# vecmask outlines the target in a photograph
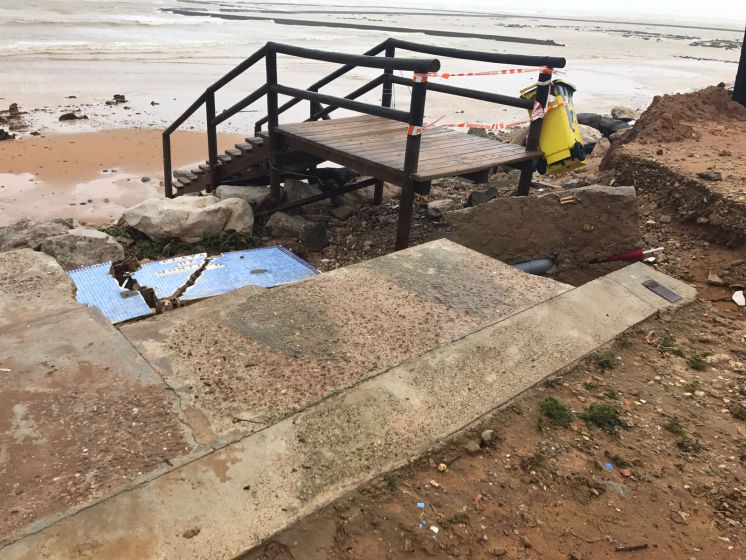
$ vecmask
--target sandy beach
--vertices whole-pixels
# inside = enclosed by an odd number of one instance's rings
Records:
[[[743,32],[736,23],[683,20],[679,22],[600,19],[485,13],[479,8],[381,6],[363,8],[322,1],[313,5],[156,0],[86,1],[57,4],[11,0],[0,7],[0,57],[4,70],[0,110],[16,102],[24,118],[12,128],[17,139],[0,143],[0,226],[24,216],[74,217],[94,223],[111,220],[123,206],[159,193],[161,158],[160,133],[211,83],[268,40],[314,48],[359,53],[391,36],[458,48],[564,56],[569,61],[563,77],[577,86],[577,110],[605,113],[620,104],[642,109],[658,94],[685,91],[734,79],[738,49],[727,47],[738,42]],[[425,114],[426,122],[511,122],[527,118],[523,111],[430,93]],[[203,116],[199,113],[185,123],[175,147],[176,167],[206,159]],[[334,69],[335,65],[280,57],[280,82],[293,87],[305,87]],[[266,110],[263,100],[221,125],[221,151],[246,136]],[[449,79],[448,84],[511,94],[532,83],[531,75]],[[217,101],[218,111],[225,109],[264,81],[263,69],[257,66],[220,92]],[[323,90],[329,94],[344,95],[375,75],[373,71],[357,69]],[[442,59],[445,72],[485,71],[489,65]],[[284,114],[285,123],[304,119],[309,109],[305,103]],[[408,89],[397,87],[394,99],[396,107],[408,106]],[[58,117],[69,111],[88,117],[84,120],[60,122]],[[373,91],[361,100],[379,104],[381,91]],[[126,103],[112,103],[113,94],[126,95]],[[141,183],[142,176],[155,180]]]

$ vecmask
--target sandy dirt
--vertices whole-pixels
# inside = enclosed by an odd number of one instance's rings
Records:
[[[128,129],[32,137],[2,142],[0,164],[0,227],[25,217],[50,218],[72,217],[87,223],[106,223],[117,220],[124,209],[149,197],[162,196],[162,160],[161,131],[149,129]],[[202,133],[186,131],[175,133],[172,142],[174,168],[183,167],[206,158],[206,140]],[[227,134],[219,138],[220,146],[230,147],[244,139],[241,135]],[[143,183],[144,176],[151,180]]]

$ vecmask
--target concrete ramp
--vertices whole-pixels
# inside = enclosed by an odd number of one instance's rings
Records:
[[[631,326],[673,305],[641,284],[650,278],[683,297],[678,306],[695,298],[694,289],[638,263],[577,288],[522,273],[451,243],[442,240],[292,285],[219,302],[210,314],[208,302],[122,329],[178,394],[183,409],[194,409],[189,423],[196,437],[214,446],[214,451],[72,515],[0,549],[2,559],[144,559],[177,558],[230,559],[360,483],[405,462],[551,375],[571,365]]]

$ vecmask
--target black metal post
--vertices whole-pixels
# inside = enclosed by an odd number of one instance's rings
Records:
[[[416,81],[412,89],[410,106],[408,132],[403,169],[404,181],[401,192],[398,225],[395,246],[395,250],[400,250],[408,247],[409,241],[416,186],[412,176],[418,169],[419,152],[420,148],[427,87],[426,76]]]
[[[553,70],[545,66],[539,76],[537,84],[534,107],[532,113],[532,119],[530,124],[526,142],[526,151],[536,151],[539,147],[539,142],[544,115],[546,113],[551,86],[551,82]],[[527,196],[530,190],[533,172],[533,160],[525,163],[521,171],[517,192],[517,196]]]
[[[393,69],[385,69],[383,73],[382,98],[382,106],[389,108],[392,108],[393,94],[393,90],[394,84],[389,79],[393,74]],[[373,205],[380,205],[383,200],[384,181],[377,180],[374,187]],[[395,47],[391,46],[387,46],[385,50],[385,57],[395,57],[396,51]]]
[[[172,173],[171,151],[170,138],[170,134],[164,132],[162,137],[163,149],[164,177],[164,182],[165,196],[168,198],[173,198]]]
[[[744,39],[742,44],[742,48],[740,60],[734,86],[732,99],[746,106],[746,31],[745,29]]]
[[[279,139],[275,129],[279,126],[278,103],[278,95],[273,86],[277,85],[277,68],[276,53],[274,49],[268,47],[266,55],[266,69],[267,83],[268,139],[269,145],[268,152],[270,187],[270,198],[274,204],[279,204],[281,200],[281,177],[277,162],[277,157],[276,153],[279,148]]]
[[[206,97],[206,116],[208,144],[208,162],[210,169],[210,179],[208,192],[212,192],[218,185],[218,169],[217,171],[218,162],[216,125],[214,121],[216,117],[215,98],[215,91],[209,90]]]

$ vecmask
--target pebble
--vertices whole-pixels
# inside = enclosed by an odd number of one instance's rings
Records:
[[[507,550],[503,548],[495,548],[493,551],[493,555],[496,557],[503,557],[507,555]]]
[[[468,440],[464,445],[464,449],[467,453],[472,454],[476,454],[481,452],[481,448],[478,442],[472,440]]]
[[[482,432],[480,437],[481,439],[482,444],[486,446],[490,444],[494,439],[495,437],[495,433],[493,430],[487,429]]]
[[[577,551],[573,551],[569,553],[568,558],[570,560],[583,560],[583,557],[581,553]]]

